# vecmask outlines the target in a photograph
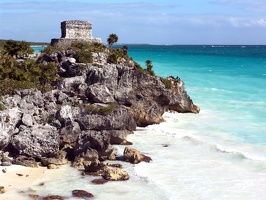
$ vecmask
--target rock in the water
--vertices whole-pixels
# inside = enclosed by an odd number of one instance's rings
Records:
[[[61,196],[57,195],[51,195],[46,197],[45,197],[41,200],[63,200],[65,199]]]
[[[103,178],[110,181],[115,181],[128,180],[129,178],[129,176],[127,172],[119,168],[109,169],[111,168],[105,168],[104,171]]]
[[[130,162],[131,163],[136,164],[142,161],[149,162],[152,160],[151,158],[140,153],[141,152],[133,148],[125,147],[124,152],[124,159],[126,162]]]
[[[40,198],[40,196],[35,194],[31,194],[27,195],[30,196],[28,197],[34,200],[39,200]]]
[[[106,165],[102,163],[98,160],[93,160],[95,161],[84,161],[83,164],[84,167],[86,172],[96,172],[103,169],[105,166]]]
[[[49,169],[58,169],[59,167],[57,165],[53,164],[50,164],[46,167]]]
[[[85,199],[94,197],[94,195],[86,191],[82,190],[73,190],[72,192],[72,196],[75,197]]]
[[[5,189],[4,186],[0,186],[0,192],[1,194],[5,193]]]
[[[97,185],[101,185],[109,181],[104,179],[100,178],[102,179],[95,179],[91,181],[92,183]]]

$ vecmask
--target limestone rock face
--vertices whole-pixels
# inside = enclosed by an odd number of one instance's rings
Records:
[[[30,128],[26,128],[23,130],[19,131],[19,133],[13,137],[13,139],[12,144],[15,149],[19,151],[20,154],[29,156],[35,158],[49,157],[53,157],[56,156],[59,150],[59,135],[55,127],[54,127],[47,125],[45,126],[37,125]]]
[[[112,64],[98,65],[90,64],[83,74],[86,74],[85,82],[87,86],[82,88],[88,88],[86,92],[86,97],[90,103],[115,103],[126,106],[130,114],[132,115],[138,126],[145,126],[156,123],[159,123],[163,121],[162,114],[169,109],[180,112],[191,112],[198,113],[200,108],[196,107],[184,89],[183,83],[180,79],[176,79],[172,77],[169,77],[169,81],[171,81],[173,85],[171,89],[167,89],[160,79],[159,77],[151,76],[141,72],[134,70],[130,67]],[[76,88],[79,88],[80,84],[76,83]]]
[[[168,77],[167,83],[171,82],[171,87],[167,86],[159,77],[149,75],[143,70],[138,70],[133,61],[127,63],[124,58],[122,64],[107,64],[108,50],[101,53],[93,53],[93,63],[78,63],[73,58],[76,52],[72,50],[64,49],[50,55],[46,54],[39,59],[42,63],[55,62],[57,66],[57,74],[60,78],[59,82],[53,86],[53,90],[43,93],[36,89],[15,90],[13,95],[7,95],[0,99],[2,109],[0,113],[0,149],[4,152],[12,152],[14,158],[13,162],[28,166],[35,166],[37,161],[41,161],[46,166],[53,164],[58,165],[71,161],[74,167],[83,168],[87,171],[96,171],[103,168],[101,161],[110,158],[115,159],[112,144],[132,144],[126,141],[126,137],[134,132],[137,126],[145,126],[162,122],[164,111],[173,110],[179,112],[186,112],[199,113],[199,108],[192,101],[185,91],[183,81],[177,78]],[[137,163],[144,161],[149,162],[151,159],[136,150],[127,148],[124,157],[128,162]],[[106,177],[109,177],[109,172],[116,174],[121,172],[107,170]],[[127,179],[125,174],[122,179]]]
[[[125,130],[134,131],[136,128],[136,124],[134,120],[130,114],[128,113],[126,109],[122,108],[118,108],[113,110],[111,114],[106,115],[96,114],[89,114],[78,117],[75,117],[75,121],[78,122],[82,130]]]

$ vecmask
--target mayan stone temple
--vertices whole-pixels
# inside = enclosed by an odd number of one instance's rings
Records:
[[[93,38],[92,35],[92,23],[88,21],[74,20],[68,20],[70,21],[65,21],[61,22],[61,37],[62,38],[58,39],[55,38],[51,40],[51,45],[58,45],[60,46],[67,45],[73,42],[74,41],[96,42],[100,43],[102,42],[100,38]]]

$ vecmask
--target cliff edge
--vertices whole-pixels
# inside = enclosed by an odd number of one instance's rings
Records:
[[[108,159],[115,159],[112,144],[129,144],[126,140],[127,135],[133,133],[137,126],[145,126],[162,122],[162,116],[165,111],[171,110],[183,113],[189,112],[198,113],[200,109],[194,104],[185,90],[182,80],[173,77],[161,78],[150,74],[147,70],[144,70],[128,56],[126,51],[109,49],[100,44],[87,44],[75,43],[74,45],[63,48],[48,47],[41,55],[37,61],[45,67],[52,63],[56,65],[56,74],[58,78],[49,91],[42,91],[35,89],[14,90],[12,95],[6,95],[1,98],[0,125],[0,165],[19,164],[32,167],[40,163],[45,166],[66,164],[70,161],[73,166],[84,168],[90,171],[96,171],[104,165],[100,161]],[[91,49],[86,50],[85,46]]]

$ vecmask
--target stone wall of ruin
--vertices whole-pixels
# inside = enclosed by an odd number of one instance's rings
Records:
[[[61,39],[55,38],[51,40],[51,45],[64,46],[70,44],[75,41],[95,42],[101,43],[102,42],[100,38],[93,38],[92,35],[92,23],[91,23],[87,21],[75,20],[71,20],[69,21],[65,21],[61,22]]]
[[[92,38],[92,25],[90,22],[86,21],[74,20],[70,20],[72,21],[65,21],[61,22],[61,38],[78,39],[87,40],[91,40]]]

